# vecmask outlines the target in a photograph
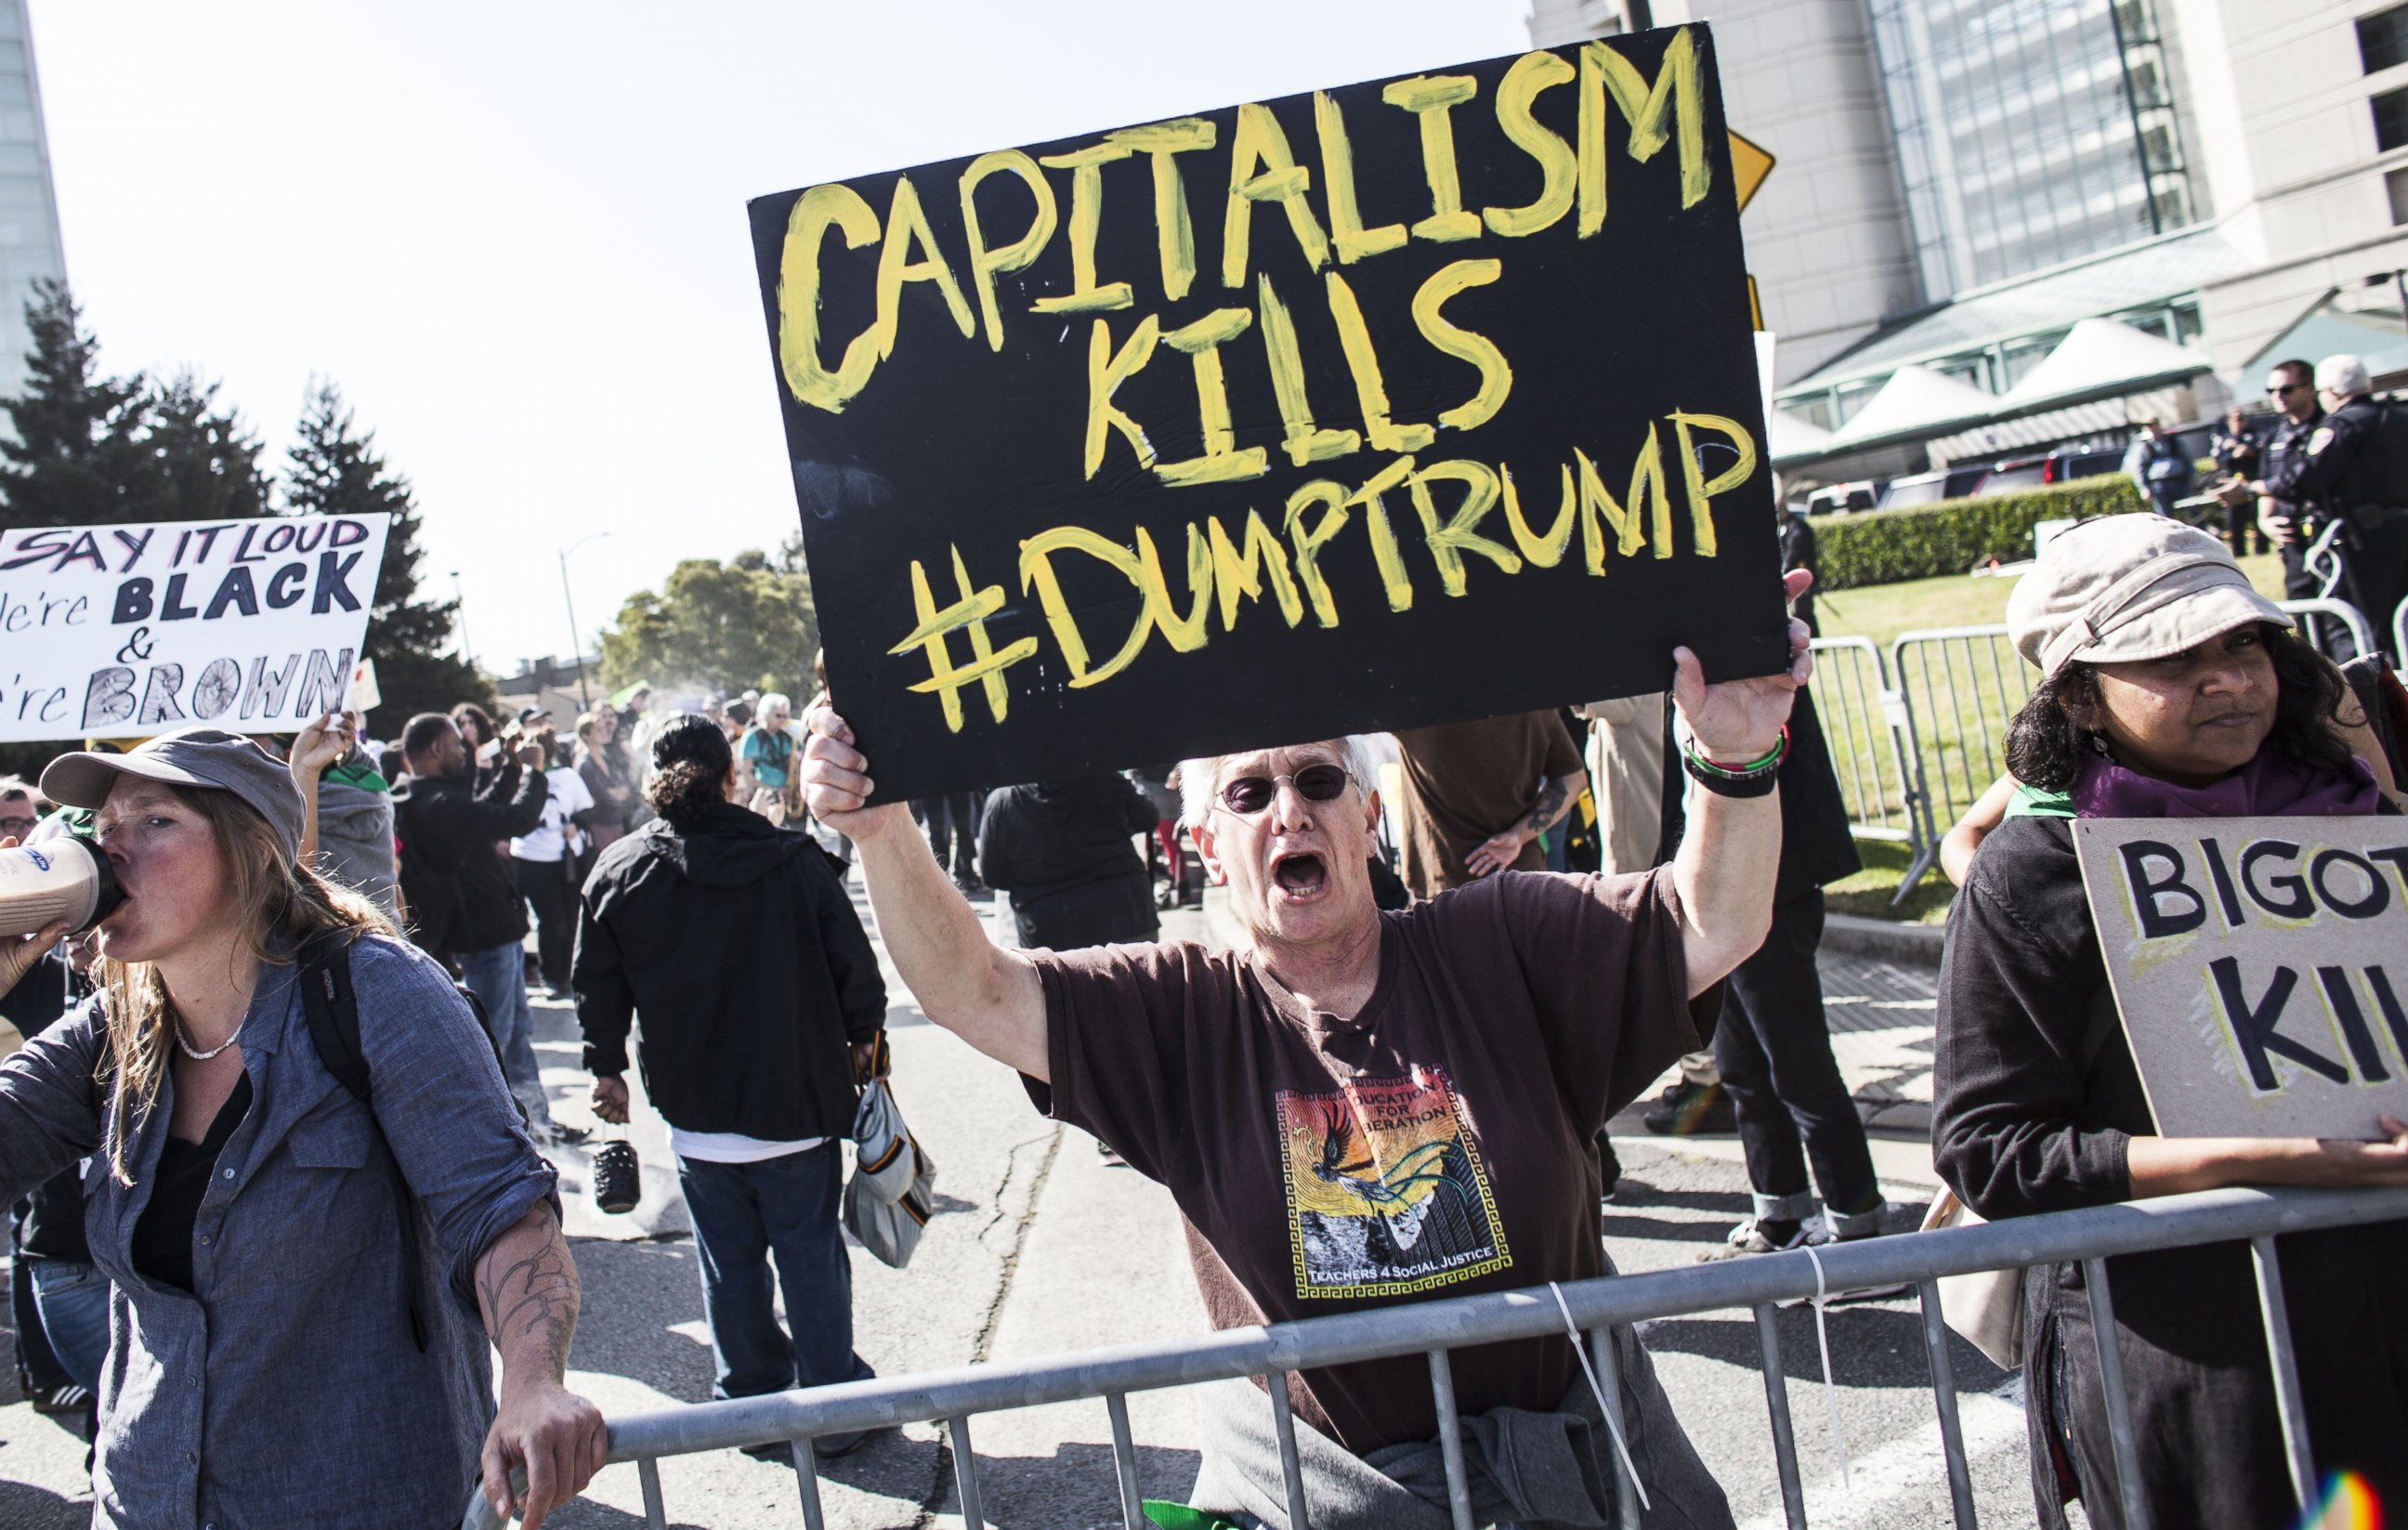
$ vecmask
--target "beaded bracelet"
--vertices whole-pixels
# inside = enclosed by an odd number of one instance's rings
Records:
[[[1684,738],[1681,751],[1684,771],[1711,792],[1734,798],[1758,797],[1770,794],[1777,787],[1780,769],[1789,749],[1789,732],[1784,724],[1780,739],[1770,752],[1748,764],[1736,765],[1712,760],[1697,749],[1694,739]]]

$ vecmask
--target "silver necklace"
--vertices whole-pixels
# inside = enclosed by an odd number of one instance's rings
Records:
[[[238,1022],[233,1033],[217,1047],[206,1051],[196,1050],[187,1038],[179,1015],[174,1022],[175,1037],[179,1048],[189,1058],[200,1062],[209,1061],[227,1051],[238,1038],[243,1023]]]

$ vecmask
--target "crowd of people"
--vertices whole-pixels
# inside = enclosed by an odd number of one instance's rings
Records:
[[[581,1297],[546,1149],[576,1151],[590,1130],[554,1118],[534,1046],[535,998],[574,1003],[595,1119],[625,1123],[639,1069],[693,1222],[718,1397],[754,1395],[872,1376],[853,1339],[842,1151],[863,1090],[886,1070],[887,987],[850,880],[857,877],[886,953],[926,1017],[1020,1076],[1034,1106],[1168,1188],[1184,1216],[1205,1309],[1224,1328],[1611,1274],[1599,1223],[1620,1180],[1607,1122],[1632,1106],[1658,1134],[1736,1133],[1753,1192],[1752,1212],[1704,1257],[1740,1260],[1894,1232],[1862,1123],[1833,1057],[1816,962],[1828,884],[1857,868],[1854,839],[1810,692],[1812,532],[1783,529],[1794,663],[1784,675],[1708,684],[1686,649],[1668,654],[1665,692],[1369,737],[1334,737],[902,804],[873,804],[875,771],[820,677],[804,709],[774,692],[678,710],[641,692],[558,728],[541,709],[420,714],[382,747],[340,715],[275,741],[203,727],[61,755],[35,783],[0,779],[0,844],[80,833],[107,855],[126,899],[98,925],[0,945],[0,1008],[25,1041],[0,1069],[0,1194],[18,1198],[19,1339],[92,1414],[100,1522],[435,1523],[474,1482],[539,1523],[602,1465],[600,1415],[562,1380]],[[2379,1143],[2157,1137],[2081,896],[2069,821],[2092,817],[2393,813],[2401,759],[2366,706],[2380,665],[2345,677],[2253,588],[2216,536],[2145,513],[2090,521],[2053,539],[2011,597],[2009,622],[2039,681],[2007,739],[2011,771],[1950,836],[1945,865],[1961,885],[1941,978],[1932,1146],[1942,1178],[1989,1219],[2229,1184],[2408,1184],[2408,1123]],[[2146,1494],[2164,1524],[2281,1523],[2292,1498],[2245,1251],[2235,1245],[2111,1260]],[[2408,1504],[2408,1312],[2386,1293],[2402,1230],[2380,1225],[2286,1238],[2282,1258],[2316,1459]],[[1480,1522],[1612,1523],[1619,1489],[1600,1397],[1565,1337],[1460,1350],[1452,1370]],[[1417,1357],[1299,1371],[1287,1380],[1307,1494],[1332,1530],[1411,1523],[1445,1500],[1432,1394]],[[2049,1526],[2079,1497],[2095,1526],[2120,1524],[2120,1495],[2077,1265],[2030,1271],[2024,1312],[2035,1506]],[[1634,1331],[1616,1329],[1619,1416],[1656,1523],[1733,1523]],[[1285,1523],[1279,1420],[1261,1386],[1209,1389],[1192,1507],[1239,1525]],[[2312,436],[2233,465],[2260,503],[2324,491]],[[1161,913],[1222,886],[1224,948],[1162,937]],[[2408,508],[2355,523],[2362,589]],[[293,1463],[297,1437],[347,1462],[334,1477]],[[2256,519],[2286,550],[2303,532],[2263,508]]]

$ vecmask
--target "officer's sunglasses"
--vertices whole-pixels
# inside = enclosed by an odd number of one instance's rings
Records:
[[[1301,797],[1311,802],[1328,802],[1340,796],[1350,783],[1349,774],[1338,765],[1323,763],[1309,765],[1292,775],[1243,776],[1225,783],[1219,794],[1222,804],[1234,814],[1250,817],[1268,808],[1276,796],[1278,780],[1292,780]]]
[[[2269,396],[2281,396],[2309,385],[2300,381],[2267,387],[2264,393]]]

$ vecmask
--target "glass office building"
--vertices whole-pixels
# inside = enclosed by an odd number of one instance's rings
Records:
[[[2178,229],[2191,222],[2195,212],[2154,0],[1870,0],[1876,44],[1927,302],[1941,302],[1958,293]]]
[[[30,344],[22,311],[36,279],[64,279],[64,265],[34,62],[26,0],[0,0],[0,394],[15,395],[22,382],[25,353]]]

